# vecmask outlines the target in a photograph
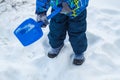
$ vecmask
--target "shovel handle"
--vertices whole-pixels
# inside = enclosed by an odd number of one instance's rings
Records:
[[[60,12],[62,9],[61,7],[54,7],[55,11],[54,11],[48,16],[47,17],[48,21],[50,19]]]
[[[51,19],[53,17],[61,11],[63,9],[60,7],[54,7],[55,11],[54,11],[49,15],[47,16],[47,20]],[[39,28],[40,25],[42,27],[44,23],[41,21],[40,21],[37,23]]]

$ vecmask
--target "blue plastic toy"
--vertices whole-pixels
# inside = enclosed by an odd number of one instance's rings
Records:
[[[43,32],[41,28],[43,26],[43,22],[36,22],[34,19],[30,18],[26,20],[15,29],[14,33],[18,39],[23,45],[23,46],[27,46],[33,43],[39,39],[43,36]],[[47,18],[48,20],[52,18],[54,16],[61,11],[61,8],[58,8],[56,7],[55,11],[50,14]]]

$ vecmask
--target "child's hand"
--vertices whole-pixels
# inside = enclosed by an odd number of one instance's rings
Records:
[[[61,12],[59,12],[63,14],[67,14],[71,12],[72,12],[72,11],[66,2],[63,2],[62,4],[62,8],[63,7]]]
[[[47,16],[45,14],[41,13],[42,14],[37,14],[37,19],[36,17],[37,21],[38,22],[42,21],[44,23],[42,27],[45,28],[49,23],[47,19]]]

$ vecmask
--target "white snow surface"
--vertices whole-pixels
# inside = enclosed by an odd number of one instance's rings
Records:
[[[67,37],[65,41],[65,45],[57,58],[53,59],[51,59],[47,57],[47,53],[50,48],[47,36],[49,29],[48,27],[44,29],[43,28],[44,35],[43,37],[33,44],[27,47],[23,47],[13,33],[13,32],[17,27],[18,25],[28,18],[31,17],[35,19],[35,0],[31,1],[32,0],[0,0],[0,80],[120,80],[120,27],[120,9],[119,3],[120,5],[120,0],[90,0],[87,19],[88,23],[87,31],[88,43],[89,45],[87,50],[85,53],[86,60],[84,64],[81,66],[74,66],[72,63],[72,59],[70,58],[73,53],[72,49]]]

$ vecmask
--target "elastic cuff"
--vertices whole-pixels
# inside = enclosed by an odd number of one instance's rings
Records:
[[[37,12],[36,10],[35,14],[40,15],[41,14],[45,14],[46,16],[46,11],[42,12]]]

